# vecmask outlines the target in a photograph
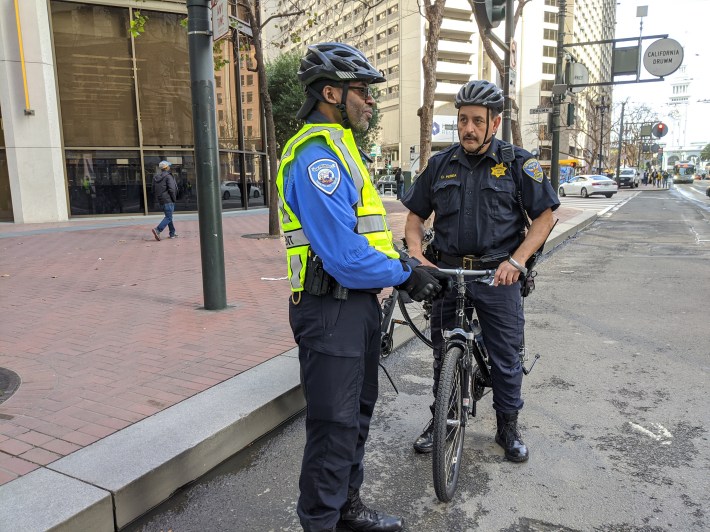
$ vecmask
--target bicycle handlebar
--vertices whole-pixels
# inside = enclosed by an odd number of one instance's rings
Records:
[[[440,269],[441,272],[455,276],[462,282],[464,277],[476,277],[475,281],[492,286],[494,285],[494,278],[496,270],[495,269],[483,270],[467,270],[460,268],[455,269]]]

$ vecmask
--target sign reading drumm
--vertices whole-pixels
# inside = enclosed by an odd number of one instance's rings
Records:
[[[654,41],[646,50],[643,57],[643,64],[646,70],[652,75],[659,77],[667,76],[675,72],[682,64],[684,54],[683,49],[679,43],[673,39],[667,38]]]

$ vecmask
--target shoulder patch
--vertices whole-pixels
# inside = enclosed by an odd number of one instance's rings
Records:
[[[340,170],[337,163],[331,159],[319,159],[308,166],[308,172],[310,180],[317,188],[328,195],[332,195],[339,185],[341,178]]]
[[[541,166],[538,160],[534,158],[530,158],[523,163],[523,172],[537,182],[542,183],[543,178],[544,174]]]

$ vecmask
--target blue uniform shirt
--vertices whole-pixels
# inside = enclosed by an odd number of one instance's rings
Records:
[[[295,158],[284,171],[284,198],[299,220],[314,252],[321,257],[325,270],[343,286],[352,289],[368,289],[395,286],[404,282],[410,274],[397,259],[391,259],[371,246],[365,237],[354,232],[357,221],[355,210],[358,199],[358,191],[347,170],[321,137],[316,137],[301,146]],[[315,164],[320,168],[327,167],[333,173],[334,179],[325,186],[316,177]],[[312,123],[330,123],[321,113],[313,112],[307,120]]]
[[[433,246],[441,252],[454,256],[473,255],[479,256],[498,253],[513,253],[521,243],[521,231],[524,226],[523,216],[516,197],[518,188],[522,191],[523,205],[530,218],[534,219],[548,208],[555,210],[561,203],[536,159],[527,151],[494,138],[485,154],[469,157],[460,145],[456,144],[432,156],[428,164],[402,201],[407,208],[419,217],[426,219],[435,211]],[[506,161],[501,149],[506,145],[513,149],[513,161]]]

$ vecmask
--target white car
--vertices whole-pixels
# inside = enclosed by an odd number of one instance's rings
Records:
[[[625,168],[620,168],[619,174],[616,181],[620,188],[622,186],[627,186],[631,188],[636,188],[639,186],[640,182],[639,172],[634,168],[623,167]]]
[[[236,198],[241,198],[241,183],[237,181],[225,181],[220,183],[220,188],[222,199],[227,200],[233,197]],[[252,198],[258,198],[261,196],[261,192],[257,186],[250,185],[249,196]]]
[[[614,180],[602,175],[580,175],[574,177],[569,181],[559,186],[559,195],[563,197],[569,195],[580,195],[585,198],[594,195],[603,195],[610,199],[618,190],[618,185]]]

